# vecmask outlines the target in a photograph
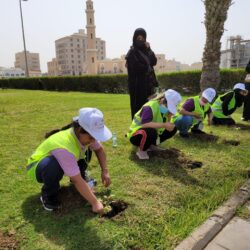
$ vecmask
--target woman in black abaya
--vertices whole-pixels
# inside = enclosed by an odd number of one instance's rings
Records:
[[[154,88],[158,86],[153,67],[157,64],[157,59],[154,53],[151,49],[149,44],[146,39],[147,37],[146,32],[143,28],[139,28],[135,30],[133,38],[133,44],[128,52],[126,56],[126,63],[128,71],[128,86],[130,97],[131,115],[132,119],[137,111],[139,111],[142,106],[148,101],[148,97],[154,93]]]

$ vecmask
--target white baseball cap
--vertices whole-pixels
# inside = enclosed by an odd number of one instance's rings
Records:
[[[168,90],[164,92],[164,95],[167,102],[167,106],[169,111],[173,114],[176,114],[177,110],[177,106],[181,101],[182,98],[180,94],[176,91],[172,89],[168,89]]]
[[[112,136],[112,134],[110,130],[104,125],[103,114],[101,111],[95,108],[81,108],[79,111],[79,116],[73,118],[73,121],[78,121],[79,125],[95,139],[102,142],[109,140]]]
[[[216,93],[215,89],[211,88],[209,88],[205,89],[202,93],[202,97],[204,97],[209,103],[213,103],[212,102],[216,95]]]
[[[234,89],[246,90],[245,85],[244,83],[238,83],[234,85],[233,89],[236,90]]]

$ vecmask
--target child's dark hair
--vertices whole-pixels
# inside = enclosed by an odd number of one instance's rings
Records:
[[[88,132],[83,129],[79,124],[78,121],[73,121],[73,122],[65,126],[60,129],[56,129],[46,133],[45,136],[45,138],[49,138],[52,135],[56,133],[61,131],[66,130],[72,127],[74,128],[74,130],[80,127],[81,129],[80,128],[80,133],[83,134],[87,133],[88,135]]]

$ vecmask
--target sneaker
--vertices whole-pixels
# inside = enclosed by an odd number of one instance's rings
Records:
[[[183,138],[189,138],[189,134],[187,133],[179,133],[179,135]]]
[[[137,155],[139,159],[144,160],[148,160],[149,158],[148,153],[147,155],[147,151],[144,151],[138,150],[136,154]]]
[[[151,144],[149,148],[148,147],[147,151],[164,151],[167,150],[156,145]]]
[[[56,196],[49,196],[51,197],[45,196],[41,196],[40,199],[45,210],[49,211],[53,211],[59,209],[61,205],[62,204],[58,201]]]
[[[244,121],[249,121],[250,119],[242,117],[241,120]]]

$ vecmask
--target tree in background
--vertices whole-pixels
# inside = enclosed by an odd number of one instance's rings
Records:
[[[227,18],[228,10],[232,3],[232,0],[204,0],[205,10],[205,16],[206,38],[206,43],[204,48],[203,57],[203,64],[201,77],[200,81],[200,85],[201,91],[208,87],[212,87],[216,89],[219,85],[220,81],[220,69],[221,43],[220,41],[224,31],[224,24]]]

